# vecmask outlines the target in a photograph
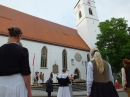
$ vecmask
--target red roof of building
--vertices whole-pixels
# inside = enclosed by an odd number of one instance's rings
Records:
[[[7,27],[8,29],[11,26],[15,26],[20,27],[23,33],[23,38],[26,39],[30,40],[35,41],[46,43],[62,46],[78,49],[83,50],[90,50],[90,48],[88,46],[79,35],[75,29],[71,28],[61,25],[55,23],[42,19],[32,16],[16,10],[0,5],[0,34],[7,35],[8,35]]]

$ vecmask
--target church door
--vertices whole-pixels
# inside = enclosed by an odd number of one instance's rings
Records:
[[[74,72],[75,75],[76,73],[76,75],[75,79],[79,79],[80,78],[80,74],[78,69],[77,68]]]

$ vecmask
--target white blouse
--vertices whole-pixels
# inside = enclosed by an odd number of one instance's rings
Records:
[[[93,66],[92,62],[88,62],[87,71],[87,85],[86,83],[87,87],[87,95],[89,96],[91,93],[91,89],[94,78],[93,77]],[[112,73],[111,67],[109,63],[108,62],[109,69],[110,79],[112,83],[114,83],[114,79]]]
[[[123,68],[121,69],[122,77],[122,86],[124,89],[127,82],[126,79],[125,69]]]

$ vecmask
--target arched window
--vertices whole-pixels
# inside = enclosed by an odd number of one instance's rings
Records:
[[[62,58],[63,68],[67,69],[67,54],[66,50],[63,50],[62,54]]]
[[[47,67],[47,48],[45,47],[42,48],[41,57],[41,67]]]
[[[79,20],[82,16],[82,14],[80,10],[79,13]]]
[[[92,15],[93,15],[92,10],[93,9],[89,8],[89,14]]]

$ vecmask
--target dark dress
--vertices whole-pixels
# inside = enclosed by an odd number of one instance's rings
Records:
[[[50,77],[53,78],[53,74],[51,73],[50,72]]]
[[[110,81],[105,83],[99,82],[93,82],[91,90],[91,96],[89,97],[119,97],[115,88],[112,82]]]
[[[52,83],[53,83],[52,79],[50,79],[46,81],[46,92],[48,93],[48,97],[51,97],[51,92],[53,92],[53,87]]]
[[[130,88],[130,66],[125,66],[124,69],[125,69],[126,79],[127,82],[126,87],[129,88]]]

